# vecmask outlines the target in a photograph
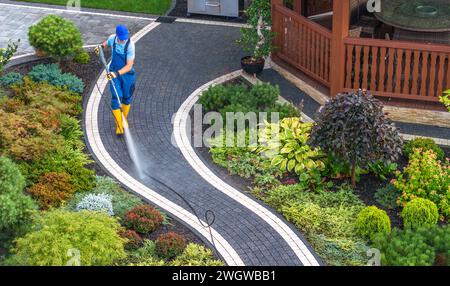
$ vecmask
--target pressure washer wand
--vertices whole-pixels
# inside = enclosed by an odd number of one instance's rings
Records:
[[[124,129],[127,128],[128,128],[128,124],[123,115],[122,103],[118,94],[113,78],[108,76],[108,80],[111,82],[114,92],[119,104],[119,108],[121,112],[122,116]],[[99,48],[99,56],[101,61],[104,66],[106,73],[109,74],[108,66],[104,53],[103,48],[104,47],[100,45],[98,48]]]

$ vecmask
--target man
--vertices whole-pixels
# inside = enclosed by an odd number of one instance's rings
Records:
[[[112,94],[112,100],[111,104],[116,123],[116,134],[120,135],[124,134],[124,124],[128,124],[122,120],[123,116],[126,120],[130,110],[130,109],[135,86],[135,72],[134,68],[135,50],[135,46],[129,37],[128,29],[123,25],[118,25],[116,28],[116,34],[112,35],[102,44],[103,48],[110,47],[112,52],[112,59],[109,68],[108,79],[111,79],[110,89]],[[96,52],[98,55],[100,47],[96,47]],[[122,117],[121,109],[124,112]],[[116,86],[114,90],[113,84]],[[119,97],[120,101],[116,98]]]

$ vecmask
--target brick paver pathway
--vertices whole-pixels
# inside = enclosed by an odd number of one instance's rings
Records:
[[[136,60],[137,80],[135,98],[129,118],[130,127],[138,146],[145,171],[166,184],[184,197],[202,217],[206,210],[214,211],[216,218],[213,228],[228,242],[246,265],[303,265],[285,238],[267,222],[243,204],[220,191],[201,177],[184,158],[180,150],[172,145],[172,117],[191,93],[204,84],[218,77],[239,69],[242,53],[235,43],[241,33],[238,28],[175,22],[171,24],[161,24],[140,40],[137,44],[137,56]],[[149,177],[139,178],[128,155],[125,142],[115,136],[115,124],[109,108],[110,95],[108,91],[102,98],[98,110],[98,115],[93,115],[102,144],[113,160],[118,166],[146,186],[165,198],[190,211],[185,202],[174,193]],[[287,224],[297,237],[302,237],[291,225]],[[98,142],[88,142],[99,146]]]

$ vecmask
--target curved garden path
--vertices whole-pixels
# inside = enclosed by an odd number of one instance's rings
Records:
[[[127,152],[125,141],[116,137],[114,123],[109,108],[110,93],[106,92],[103,97],[95,87],[86,103],[84,123],[88,145],[94,157],[106,170],[126,187],[169,213],[196,232],[207,242],[214,243],[219,254],[230,265],[319,265],[319,260],[299,233],[278,215],[243,193],[229,186],[219,178],[198,158],[190,145],[176,147],[171,142],[186,144],[182,121],[195,99],[200,87],[206,87],[209,82],[239,69],[239,60],[242,55],[235,43],[239,36],[239,28],[220,25],[210,25],[181,22],[169,24],[152,23],[135,36],[137,52],[136,69],[138,73],[135,98],[129,120],[131,131],[139,150],[139,156],[144,165],[146,175],[139,177]],[[198,222],[196,212],[203,221],[206,210],[212,210],[215,214],[215,221],[210,230]],[[175,193],[146,174],[151,175],[177,192],[192,206],[196,213]],[[108,85],[102,74],[98,82],[101,91]],[[175,119],[175,137],[173,123]]]

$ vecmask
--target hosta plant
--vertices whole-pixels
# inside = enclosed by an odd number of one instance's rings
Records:
[[[383,107],[381,103],[367,92],[360,90],[352,93],[339,94],[324,105],[319,112],[317,117],[316,124],[313,128],[311,134],[311,142],[314,146],[318,146],[328,153],[332,153],[342,160],[348,163],[351,167],[352,186],[356,186],[356,173],[357,167],[366,168],[370,162],[380,160],[389,160],[395,163],[402,151],[403,141],[394,125],[386,116],[383,111]]]
[[[318,148],[311,148],[307,143],[312,125],[313,124],[301,122],[301,118],[297,117],[295,118],[286,118],[277,123],[265,123],[265,128],[260,133],[260,146],[256,147],[256,152],[261,153],[271,159],[272,165],[278,166],[281,171],[295,172],[300,178],[300,182],[305,182],[320,183],[320,173],[325,167],[324,163],[318,158],[322,155]]]
[[[393,182],[394,186],[402,192],[402,194],[399,198],[399,203],[403,205],[416,198],[424,198],[434,202],[437,206],[442,217],[448,217],[450,214],[450,205],[449,201],[450,187],[450,167],[448,161],[443,163],[437,159],[437,155],[432,150],[424,151],[421,149],[415,149],[410,158],[408,166],[404,168],[403,173],[398,172],[397,177]]]

